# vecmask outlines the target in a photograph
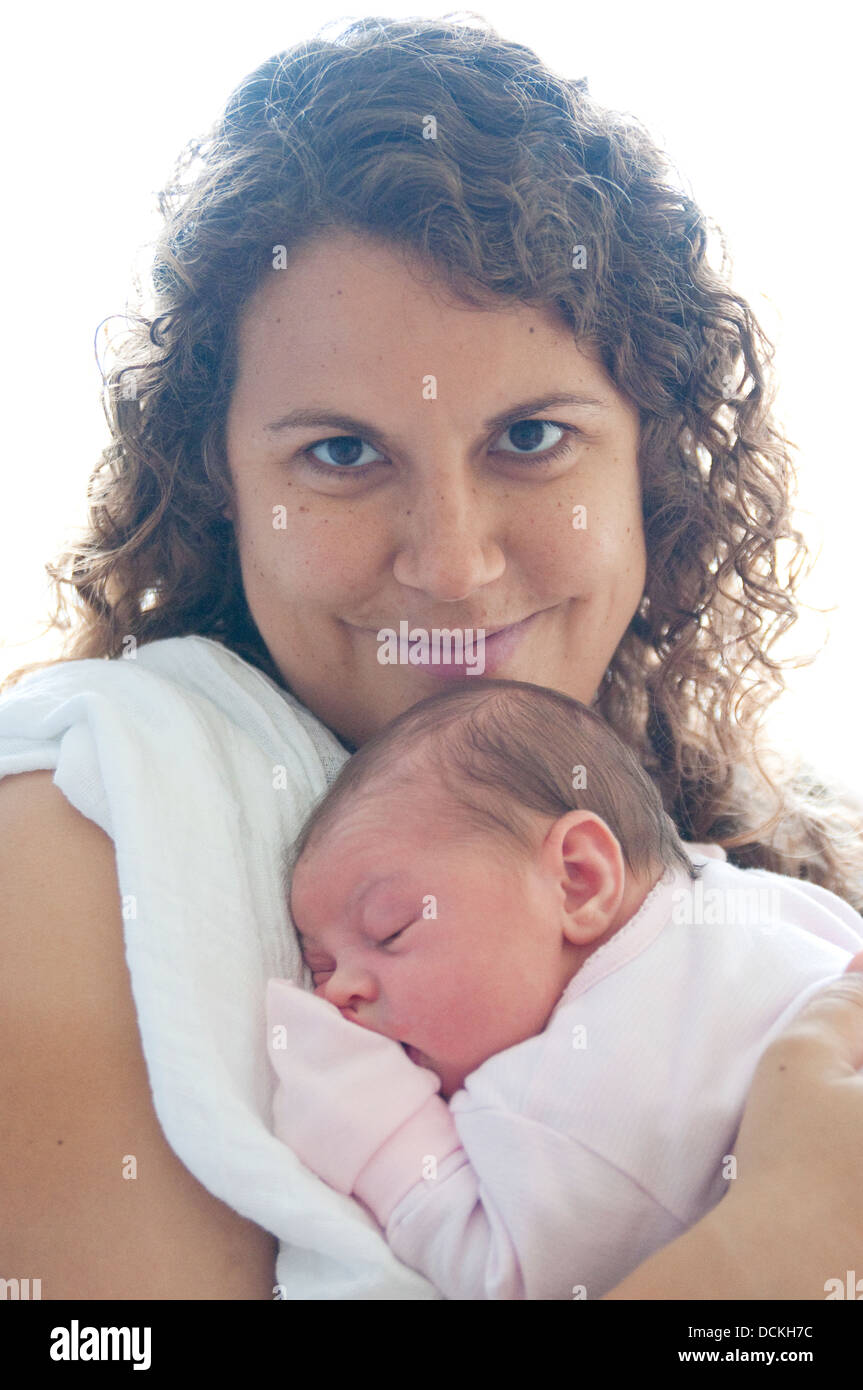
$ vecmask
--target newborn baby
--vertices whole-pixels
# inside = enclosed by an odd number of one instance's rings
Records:
[[[714,1206],[735,1176],[733,1146],[754,1069],[764,1048],[799,1008],[863,946],[862,918],[838,897],[810,883],[728,864],[720,847],[683,846],[652,782],[602,719],[576,700],[523,682],[479,680],[416,704],[359,749],[308,820],[297,843],[290,902],[315,995],[282,980],[268,984],[269,1053],[280,1082],[275,1097],[275,1133],[334,1188],[358,1197],[379,1222],[394,1253],[452,1299],[596,1299]]]

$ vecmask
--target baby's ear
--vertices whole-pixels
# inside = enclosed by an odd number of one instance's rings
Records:
[[[611,904],[597,894],[591,898],[569,908],[564,914],[563,935],[572,944],[582,946],[591,945],[607,934],[614,915],[611,909]]]
[[[617,914],[625,887],[626,871],[619,843],[603,820],[593,812],[569,812],[553,826],[551,849],[563,894],[563,930],[567,940],[576,945],[589,945],[605,934]]]

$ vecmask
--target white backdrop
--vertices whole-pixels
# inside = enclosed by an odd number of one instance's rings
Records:
[[[861,600],[859,517],[863,508],[859,431],[851,421],[861,392],[860,288],[856,209],[860,143],[858,41],[845,0],[811,9],[765,0],[727,11],[668,0],[625,0],[610,6],[489,0],[477,9],[507,37],[530,45],[562,75],[586,76],[600,101],[635,113],[663,140],[703,206],[723,227],[734,255],[737,286],[751,298],[778,351],[780,414],[799,449],[800,523],[822,554],[806,597],[833,613],[799,622],[787,651],[815,650],[830,636],[815,665],[797,673],[778,723],[807,755],[863,792],[863,743],[855,734]],[[206,128],[237,81],[268,56],[312,34],[323,20],[369,14],[438,16],[447,4],[386,2],[355,10],[249,0],[222,10],[203,0],[150,0],[140,8],[86,0],[72,8],[49,3],[7,15],[2,87],[4,141],[4,321],[6,425],[0,537],[0,673],[57,651],[57,637],[38,639],[49,595],[43,568],[69,531],[83,522],[86,478],[106,440],[93,340],[99,322],[126,307],[132,266],[155,229],[155,199],[184,140]]]

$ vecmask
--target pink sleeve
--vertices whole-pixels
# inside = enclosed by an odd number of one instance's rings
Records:
[[[381,1225],[385,1227],[391,1213],[410,1189],[425,1178],[430,1158],[435,1160],[435,1168],[448,1156],[461,1148],[459,1136],[448,1106],[438,1094],[429,1097],[422,1108],[396,1130],[377,1150],[354,1182],[354,1193],[372,1212]]]
[[[309,1167],[333,1188],[346,1194],[353,1191],[355,1181],[373,1157],[436,1094],[441,1081],[431,1070],[414,1065],[395,1041],[345,1019],[334,1006],[284,981],[270,980],[266,994],[270,1060],[279,1082],[273,1100],[274,1133]]]

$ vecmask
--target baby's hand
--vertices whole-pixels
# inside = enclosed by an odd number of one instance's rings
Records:
[[[355,1180],[377,1149],[425,1104],[441,1083],[432,1071],[414,1066],[398,1043],[363,1026],[323,998],[307,992],[286,980],[270,979],[267,989],[268,1052],[279,1082],[274,1098],[275,1135],[295,1151],[303,1162],[337,1190],[350,1194]]]

